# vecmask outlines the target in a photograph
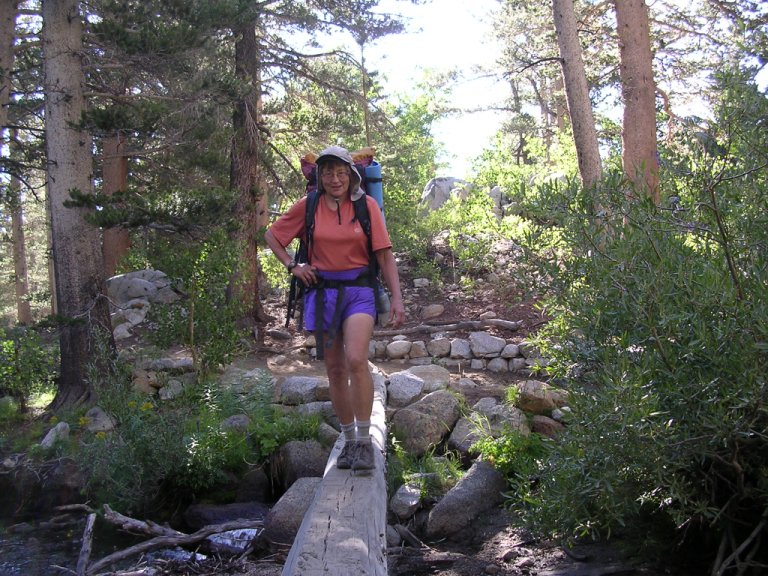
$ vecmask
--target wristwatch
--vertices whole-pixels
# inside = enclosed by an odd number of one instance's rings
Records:
[[[297,262],[295,260],[291,260],[286,266],[287,270],[289,273],[297,266]]]

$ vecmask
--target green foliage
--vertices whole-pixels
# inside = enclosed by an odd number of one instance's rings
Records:
[[[168,250],[158,268],[163,269],[182,286],[187,297],[183,307],[177,303],[153,308],[149,319],[156,323],[157,329],[152,332],[152,337],[158,346],[167,347],[175,343],[183,342],[193,348],[199,369],[206,372],[229,361],[237,351],[241,335],[236,323],[239,317],[241,303],[231,301],[228,297],[228,288],[238,261],[239,255],[236,244],[229,240],[222,231],[212,234],[206,242],[196,244],[167,246]]]
[[[93,376],[100,399],[98,404],[116,421],[116,428],[109,432],[88,433],[85,429],[87,419],[73,415],[68,419],[77,422],[75,433],[79,442],[67,448],[76,459],[88,478],[86,491],[98,504],[109,503],[121,510],[142,513],[169,500],[173,503],[192,498],[203,491],[213,489],[233,473],[241,473],[248,465],[265,462],[279,446],[290,440],[316,437],[318,420],[282,414],[272,406],[272,377],[265,371],[236,387],[214,380],[206,380],[187,388],[181,397],[161,404],[133,390],[126,367],[118,365],[112,377]],[[235,415],[247,416],[247,429],[222,427],[222,422]]]
[[[393,495],[401,485],[407,484],[419,486],[423,498],[430,497],[439,498],[458,482],[463,475],[460,458],[454,453],[450,452],[442,456],[437,456],[431,452],[419,458],[415,458],[409,454],[395,436],[390,436],[387,457],[387,474],[388,492]]]
[[[21,410],[25,411],[31,396],[38,393],[51,386],[56,375],[57,354],[51,346],[46,345],[40,337],[34,330],[26,328],[18,328],[6,331],[0,327],[0,393],[8,394],[12,396],[19,402]]]
[[[152,399],[133,390],[127,367],[117,366],[113,374],[93,373],[91,378],[98,395],[100,407],[115,420],[116,428],[109,432],[87,433],[84,428],[88,421],[81,419],[77,422],[83,429],[79,434],[79,443],[72,454],[87,476],[86,491],[98,504],[107,503],[126,513],[142,513],[155,504],[167,478],[183,466],[183,452],[181,448],[183,412],[164,410]]]
[[[548,310],[555,318],[540,335],[545,354],[553,359],[551,375],[566,379],[573,398],[573,418],[551,455],[531,477],[530,493],[518,502],[531,526],[539,532],[575,537],[606,537],[619,531],[655,529],[662,539],[656,543],[669,551],[677,541],[712,552],[702,558],[717,565],[715,554],[721,537],[725,559],[741,545],[749,552],[755,545],[751,531],[761,528],[768,502],[765,460],[768,455],[768,414],[764,409],[768,387],[765,376],[768,363],[768,316],[765,208],[768,197],[765,164],[755,160],[768,154],[765,132],[751,127],[768,113],[768,102],[743,85],[739,94],[724,94],[723,123],[705,135],[712,145],[699,147],[686,161],[689,173],[676,182],[677,199],[662,198],[662,207],[629,195],[621,176],[607,176],[601,195],[592,198],[569,186],[548,190],[552,212],[546,221],[560,224],[545,244],[532,233],[529,248],[545,272]],[[672,527],[684,528],[668,539]],[[726,102],[739,97],[739,106]]]
[[[499,238],[500,223],[493,211],[493,202],[486,190],[475,187],[470,190],[467,198],[463,199],[453,196],[441,207],[427,215],[427,228],[445,233],[449,247],[455,256],[461,272],[472,274],[489,270],[493,265],[491,249],[493,242]]]
[[[526,498],[530,488],[530,478],[536,474],[541,467],[542,463],[549,453],[549,442],[543,437],[535,433],[524,435],[516,431],[509,431],[497,437],[486,435],[471,447],[471,451],[479,455],[481,459],[487,461],[507,477],[514,491],[514,498]]]

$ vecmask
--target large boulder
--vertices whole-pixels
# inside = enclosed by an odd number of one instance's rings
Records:
[[[440,443],[453,427],[459,418],[459,403],[455,395],[446,390],[438,390],[427,395],[418,401],[405,408],[398,410],[392,418],[392,429],[403,442],[403,446],[408,453],[415,457],[422,456],[432,447]]]
[[[442,206],[447,200],[453,196],[457,196],[462,200],[466,199],[469,193],[470,187],[469,183],[464,180],[453,177],[437,177],[432,179],[426,184],[421,197],[421,204],[425,206],[431,210],[435,210]]]
[[[484,512],[501,503],[503,499],[503,493],[507,488],[506,478],[488,463],[480,461],[473,464],[467,473],[435,506],[430,512],[427,520],[426,531],[427,536],[433,539],[441,538],[459,532],[468,526]]]
[[[263,538],[267,541],[271,549],[286,551],[290,548],[301,525],[303,518],[313,501],[316,492],[322,481],[322,477],[306,477],[298,480],[290,487],[269,512],[266,518],[263,534]]]
[[[276,467],[279,471],[282,487],[289,488],[298,478],[323,476],[326,464],[332,450],[315,440],[309,440],[301,441],[295,440],[288,442],[281,447],[275,460]]]

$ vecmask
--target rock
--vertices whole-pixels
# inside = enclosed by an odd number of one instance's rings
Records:
[[[411,404],[414,400],[420,396],[424,387],[424,380],[409,371],[402,371],[391,374],[389,380],[389,384],[387,388],[387,402],[389,406],[396,408],[400,408]]]
[[[120,306],[124,303],[137,298],[142,298],[149,301],[154,297],[158,290],[157,286],[153,283],[138,276],[133,273],[129,273],[109,278],[106,283],[107,289],[107,293],[111,301]]]
[[[492,359],[488,361],[486,368],[490,371],[495,373],[508,372],[509,366],[508,361],[503,358],[497,357]]]
[[[420,203],[430,210],[435,210],[442,206],[447,200],[453,196],[457,196],[464,201],[468,196],[470,186],[467,181],[453,177],[436,177],[429,180],[423,190]]]
[[[481,331],[479,332],[472,332],[469,337],[470,346],[473,356],[482,358],[498,357],[506,345],[506,341],[502,338],[493,336],[486,332]]]
[[[410,351],[411,346],[411,342],[406,340],[400,340],[398,341],[394,341],[387,345],[386,350],[386,354],[388,358],[393,359],[400,359],[407,358]]]
[[[554,419],[541,415],[534,415],[532,421],[531,427],[533,432],[535,432],[550,438],[555,438],[565,429],[564,425]]]
[[[314,498],[316,492],[322,481],[321,477],[299,478],[283,495],[269,512],[265,520],[264,537],[274,548],[286,548],[291,545],[301,525],[302,521]]]
[[[288,488],[300,478],[323,476],[327,460],[330,455],[330,449],[321,445],[318,441],[310,439],[302,441],[290,441],[279,448],[277,459],[277,468],[280,472],[280,483],[284,488]]]
[[[120,324],[113,329],[113,336],[115,340],[121,340],[129,338],[133,335],[130,330],[131,324],[127,322]]]
[[[458,532],[470,525],[472,521],[486,511],[502,502],[503,498],[502,494],[507,488],[506,480],[503,475],[486,462],[479,461],[474,464],[467,473],[435,506],[430,512],[427,520],[426,533],[430,538],[441,538]]]
[[[403,484],[397,490],[390,500],[389,507],[390,511],[396,515],[399,520],[406,520],[412,516],[418,509],[421,505],[421,490],[419,486],[407,484]]]
[[[441,338],[436,338],[427,343],[426,347],[429,354],[434,357],[446,357],[450,355],[451,349],[451,342],[448,338],[440,337]]]
[[[86,412],[85,417],[88,421],[85,427],[89,432],[105,432],[113,430],[116,426],[116,422],[115,419],[98,406],[94,406]]]
[[[271,483],[269,477],[261,466],[252,468],[242,476],[239,482],[235,498],[235,502],[268,502],[271,497]]]
[[[266,331],[266,335],[273,339],[278,340],[286,341],[291,339],[292,337],[291,333],[286,330],[280,329],[271,329]]]
[[[465,339],[455,338],[451,340],[450,351],[450,357],[453,359],[465,359],[469,360],[473,357],[470,342]]]
[[[411,359],[415,359],[428,358],[429,355],[424,341],[413,341],[410,349],[408,355]]]
[[[459,413],[458,401],[454,395],[444,389],[431,393],[407,407],[397,410],[392,419],[392,429],[397,431],[403,441],[403,445],[408,454],[418,457],[426,453],[430,447],[437,445],[447,433],[451,430],[458,419]]]
[[[535,380],[527,380],[518,384],[519,391],[517,405],[523,410],[535,414],[550,414],[554,409],[565,405],[567,400],[567,392],[553,387],[543,382]]]
[[[483,437],[483,430],[489,428],[486,422],[481,419],[472,419],[468,417],[461,417],[458,421],[451,432],[448,442],[449,448],[457,451],[464,456],[469,455],[469,450],[472,445]]]
[[[159,381],[157,372],[141,369],[134,369],[132,375],[132,385],[133,389],[140,393],[150,395],[156,394],[158,389],[162,387]]]
[[[402,541],[400,534],[394,526],[388,524],[386,530],[386,539],[387,547],[390,548],[396,547],[400,545]]]
[[[249,417],[245,414],[237,414],[230,416],[223,421],[220,426],[222,431],[227,431],[231,432],[244,433],[247,431],[251,421]]]
[[[182,395],[184,391],[184,385],[181,380],[173,378],[174,379],[169,379],[165,386],[162,387],[159,391],[159,397],[163,400],[171,400]]]
[[[422,320],[426,320],[438,317],[445,311],[445,307],[440,304],[429,304],[421,309],[419,316]]]
[[[408,369],[408,372],[420,378],[424,381],[424,393],[430,393],[442,389],[448,388],[450,381],[450,373],[446,368],[436,365],[431,364],[422,366],[414,366]]]
[[[500,355],[503,358],[511,359],[520,356],[520,350],[518,345],[511,343],[505,346],[502,351]]]
[[[58,442],[68,440],[70,428],[67,422],[59,422],[50,430],[48,432],[40,443],[40,447],[47,449],[51,448]]]
[[[526,414],[517,408],[503,403],[499,403],[495,398],[487,397],[479,400],[473,407],[473,411],[481,415],[483,419],[487,422],[491,434],[494,438],[498,438],[507,431],[512,430],[526,436],[530,434],[530,430]]]
[[[321,422],[318,428],[317,437],[318,435],[318,441],[324,446],[332,448],[339,436],[339,431],[326,422]]]
[[[150,371],[184,372],[195,371],[193,358],[190,356],[185,356],[177,358],[168,357],[155,359],[142,363],[141,368]]]
[[[316,400],[316,392],[320,384],[318,377],[302,376],[289,376],[283,380],[279,387],[280,392],[279,397],[279,401],[283,404],[295,406],[311,402]]]
[[[145,320],[147,314],[151,307],[148,300],[143,298],[139,299],[135,299],[125,304],[126,308],[119,311],[115,316],[122,316],[123,320],[132,326],[136,326]]]

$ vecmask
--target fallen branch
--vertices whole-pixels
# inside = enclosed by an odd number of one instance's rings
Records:
[[[92,549],[93,532],[96,519],[96,513],[92,513],[88,515],[83,535],[83,541],[76,568],[77,576],[85,576],[87,567]]]
[[[130,533],[140,533],[157,536],[156,537],[107,556],[89,566],[86,573],[89,576],[95,575],[98,571],[110,565],[127,558],[154,550],[194,544],[214,534],[240,529],[255,528],[263,526],[263,520],[236,520],[217,525],[206,526],[192,534],[187,534],[162,526],[150,521],[140,521],[115,512],[105,504],[105,519]]]
[[[125,516],[111,509],[106,503],[104,506],[104,519],[108,522],[116,526],[123,531],[134,534],[144,534],[152,536],[183,536],[186,534],[158,524],[151,521],[143,521]]]
[[[485,319],[487,320],[467,321],[461,321],[451,324],[422,324],[414,327],[395,330],[389,330],[375,331],[373,336],[378,337],[392,336],[419,333],[425,333],[446,332],[464,330],[477,330],[491,326],[495,326],[501,328],[513,331],[517,330],[521,327],[523,323],[519,321],[509,321],[501,319]]]

